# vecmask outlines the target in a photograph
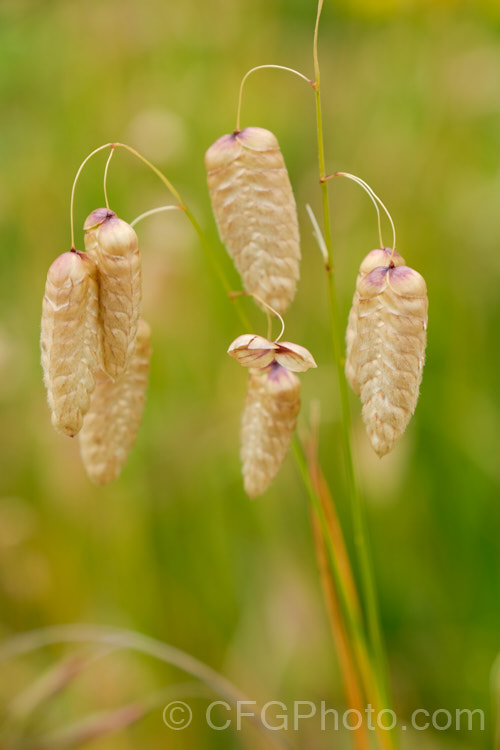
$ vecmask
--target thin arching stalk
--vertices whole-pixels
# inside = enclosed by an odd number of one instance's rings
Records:
[[[134,227],[137,223],[153,215],[166,212],[172,210],[182,210],[182,207],[178,205],[165,205],[167,206],[162,206],[151,209],[140,214],[135,219],[130,222],[130,226]]]
[[[236,125],[235,133],[240,132],[240,125],[242,101],[242,97],[244,85],[250,75],[257,71],[264,69],[277,69],[289,72],[295,75],[312,85],[313,83],[307,76],[292,68],[285,66],[274,64],[263,64],[250,69],[244,76],[240,85],[237,110]]]
[[[113,143],[107,143],[93,150],[83,161],[78,169],[73,182],[70,200],[70,221],[71,243],[71,248],[75,249],[74,217],[74,202],[76,187],[79,178],[83,169],[87,163],[94,155],[103,150],[109,148],[113,148]]]
[[[139,152],[127,144],[116,142],[104,144],[94,150],[84,159],[77,172],[72,187],[70,205],[71,247],[75,248],[74,229],[74,200],[76,185],[84,167],[95,154],[107,148],[111,148],[111,153],[108,158],[105,169],[104,185],[106,204],[108,206],[107,189],[107,174],[111,157],[117,147],[127,151],[140,160],[156,174],[169,191],[177,200],[179,205],[175,207],[183,211],[197,234],[201,245],[208,260],[228,296],[230,295],[230,286],[206,236],[197,221],[194,215],[170,180],[151,162]],[[243,324],[250,331],[250,325],[244,312],[238,307],[237,312]],[[135,222],[139,221],[145,215],[135,218]],[[151,213],[157,213],[154,208]]]
[[[115,146],[123,148],[128,151],[145,164],[155,173],[167,188],[174,196],[178,200],[180,205],[198,236],[205,254],[222,284],[226,292],[229,293],[230,287],[217,259],[212,251],[212,249],[196,219],[187,205],[169,179],[153,164],[135,149],[126,144],[116,142]]]
[[[381,223],[381,218],[379,206],[380,204],[388,219],[392,229],[393,238],[391,255],[388,262],[391,261],[396,248],[396,231],[394,222],[389,211],[383,202],[373,190],[369,184],[359,177],[350,173],[342,171],[340,171],[326,177],[325,180],[336,177],[345,177],[355,182],[364,189],[372,201],[375,207],[377,213],[380,247],[384,247],[382,236]]]
[[[105,200],[106,207],[109,211],[110,206],[109,201],[107,189],[107,177],[110,164],[112,158],[115,152],[115,148],[112,147],[105,166],[103,182],[103,189]]]

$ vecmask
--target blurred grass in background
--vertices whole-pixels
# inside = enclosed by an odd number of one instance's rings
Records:
[[[77,444],[51,430],[39,362],[39,322],[46,271],[53,258],[69,248],[69,194],[75,170],[89,151],[108,140],[131,143],[167,173],[206,229],[235,289],[240,284],[217,239],[206,190],[203,155],[215,138],[234,129],[239,81],[247,68],[264,63],[290,65],[312,76],[313,2],[137,0],[43,1],[3,0],[0,6],[0,252],[3,270],[0,276],[0,567],[1,637],[40,626],[78,621],[117,625],[141,630],[188,651],[218,669],[258,701],[303,699],[343,706],[343,696],[318,582],[305,495],[290,457],[267,496],[250,503],[242,491],[237,442],[247,376],[224,352],[241,329],[232,304],[225,298],[184,216],[168,213],[137,225],[144,258],[144,317],[152,324],[154,353],[148,399],[138,442],[120,480],[103,490],[91,487],[80,464]],[[393,454],[379,461],[368,447],[356,398],[352,400],[359,472],[367,502],[384,627],[398,712],[405,718],[416,708],[480,708],[488,712],[487,731],[419,733],[415,747],[489,747],[494,730],[489,682],[491,664],[500,648],[500,525],[498,439],[500,171],[500,12],[498,3],[329,0],[319,30],[328,170],[347,169],[368,181],[390,208],[397,226],[400,253],[427,279],[430,302],[429,344],[420,401],[410,427]],[[324,273],[304,208],[306,201],[319,213],[313,95],[306,84],[280,71],[263,71],[247,81],[241,124],[268,127],[278,135],[296,193],[303,236],[302,282],[287,320],[287,338],[310,347],[320,367],[303,376],[302,424],[306,424],[312,399],[320,399],[322,419],[321,457],[343,519],[349,527],[340,450],[338,393],[330,354]],[[111,656],[97,663],[42,722],[57,726],[92,708],[112,707],[177,679],[179,675],[140,657]],[[377,243],[376,217],[368,198],[353,184],[336,180],[330,188],[338,289],[346,319],[359,262]],[[168,732],[158,710],[134,728],[96,743],[95,748],[169,747],[232,747],[253,737],[210,732],[200,719],[185,733]],[[115,153],[108,182],[111,206],[126,220],[171,198],[156,178],[127,153]],[[102,202],[103,153],[87,166],[76,193],[76,227]],[[53,650],[19,662],[7,671],[2,691],[4,701],[57,658]],[[295,739],[300,747],[333,747],[337,741],[310,721]],[[265,333],[265,319],[248,301],[242,301],[258,333]]]

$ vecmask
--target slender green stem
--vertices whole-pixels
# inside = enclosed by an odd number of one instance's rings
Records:
[[[340,571],[331,536],[329,532],[327,519],[323,507],[311,480],[306,460],[298,438],[295,435],[293,443],[294,457],[311,504],[318,518],[325,541],[331,568],[339,594],[351,642],[358,656],[358,664],[365,677],[365,684],[368,683],[368,687],[374,688],[372,680],[366,679],[367,671],[361,666],[367,662],[367,651],[362,622],[344,584],[344,578]]]
[[[185,210],[186,208],[185,204],[179,193],[168,178],[153,164],[137,150],[127,144],[117,142],[111,145],[115,147],[120,147],[126,150],[140,160],[154,172],[179,202],[179,203]]]
[[[294,437],[293,447],[295,460],[302,479],[312,507],[318,519],[325,544],[329,563],[336,589],[338,593],[343,618],[363,686],[365,696],[368,702],[373,702],[375,710],[379,712],[387,706],[376,673],[373,669],[366,641],[364,627],[358,608],[350,593],[338,561],[324,508],[312,480],[303,451],[298,438]],[[394,750],[393,740],[389,733],[377,726],[377,735],[382,746],[390,750]]]
[[[323,2],[319,1],[314,40],[314,64],[316,77],[315,86],[317,125],[318,155],[324,222],[324,238],[328,253],[327,275],[329,306],[333,351],[338,378],[342,415],[342,439],[348,487],[353,517],[354,540],[358,559],[364,603],[372,651],[380,689],[384,702],[388,706],[387,668],[379,620],[378,605],[369,549],[365,515],[355,473],[351,444],[351,424],[348,394],[343,365],[343,343],[334,274],[332,234],[328,198],[328,183],[325,179],[325,159],[322,114],[320,90],[320,75],[317,48],[319,19]]]

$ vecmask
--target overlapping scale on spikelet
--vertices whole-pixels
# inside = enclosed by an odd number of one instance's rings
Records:
[[[419,273],[404,265],[392,267],[378,267],[358,280],[357,289],[359,296],[354,365],[360,388],[361,401],[363,405],[362,414],[372,446],[380,457],[388,453],[405,429],[416,407],[425,355],[428,301],[425,281]]]
[[[117,479],[135,442],[144,407],[151,351],[150,342],[150,329],[146,322],[140,319],[137,334],[135,351],[124,373],[114,380],[101,370],[96,373],[96,388],[91,401],[90,409],[85,417],[82,429],[79,434],[81,456],[87,473],[92,481],[100,486]]]
[[[252,498],[262,494],[275,478],[282,464],[291,441],[300,407],[300,379],[276,362],[263,369],[254,369],[250,371],[246,403],[242,420],[241,440],[242,444],[241,451],[242,467],[245,491]]]
[[[246,290],[256,295],[280,313],[284,313],[294,296],[299,275],[300,245],[296,205],[285,164],[276,138],[270,131],[256,127],[249,127],[237,133],[222,136],[208,150],[205,157],[211,201],[220,236],[240,273]]]
[[[304,372],[309,369],[318,367],[310,351],[304,347],[291,342],[272,342],[262,336],[251,334],[243,334],[233,341],[229,347],[227,353],[234,358],[244,367],[259,368],[266,367],[274,361],[293,372]]]
[[[93,211],[87,218],[84,224],[84,238],[85,250],[96,263],[98,259],[97,251],[98,252],[97,234],[100,227],[106,220],[117,216],[115,212],[107,208],[100,208]]]
[[[110,377],[115,378],[124,372],[134,351],[138,322],[140,316],[142,292],[141,281],[141,260],[137,237],[133,228],[110,211],[103,209],[96,209],[87,219],[84,226],[86,249],[90,256],[95,258],[98,269],[99,295],[99,313],[102,330],[101,357],[102,368]]]
[[[352,389],[356,395],[360,396],[360,387],[357,375],[355,363],[356,358],[355,351],[355,345],[357,330],[358,309],[359,301],[359,294],[356,288],[353,297],[352,305],[349,314],[345,338],[346,344],[345,375]],[[377,267],[387,266],[391,257],[393,265],[397,266],[405,263],[404,259],[397,252],[387,248],[375,249],[368,253],[363,260],[358,273],[357,282]]]
[[[97,350],[98,332],[96,268],[93,261],[81,253],[71,251],[62,254],[53,262],[48,272],[43,303],[41,329],[41,359],[53,427],[66,435],[73,436],[81,429],[83,418],[89,407],[90,395],[94,389],[93,371],[97,364]]]

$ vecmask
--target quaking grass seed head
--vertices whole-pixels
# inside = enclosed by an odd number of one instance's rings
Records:
[[[94,262],[84,254],[72,250],[61,255],[53,262],[48,271],[43,302],[41,329],[41,359],[52,423],[55,429],[71,437],[79,432],[90,403],[90,394],[94,388],[93,372],[97,361],[97,295],[96,268]]]
[[[208,186],[213,209],[220,236],[241,275],[245,289],[282,314],[286,310],[294,297],[299,276],[300,244],[296,205],[286,167],[276,137],[270,131],[256,127],[250,127],[222,136],[206,151],[205,162],[208,175]]]
[[[300,380],[295,374],[275,362],[266,368],[250,371],[245,409],[243,413],[241,433],[241,451],[242,469],[245,492],[252,498],[259,496],[267,489],[275,478],[284,460],[294,432],[300,407]]]
[[[404,431],[415,409],[419,394],[425,355],[428,301],[425,281],[419,273],[405,265],[378,267],[358,280],[357,287],[359,298],[355,365],[360,387],[363,417],[372,446],[379,456],[387,454]]]
[[[345,376],[355,394],[360,396],[360,387],[357,375],[356,352],[357,327],[359,300],[359,294],[356,288],[354,293],[345,336],[346,344]],[[405,262],[401,255],[394,250],[385,247],[372,250],[366,255],[361,264],[357,277],[358,281],[376,268],[382,266],[386,266],[390,262],[395,266],[403,264]]]
[[[144,320],[139,320],[136,346],[128,367],[115,381],[100,369],[96,373],[96,389],[92,396],[90,408],[85,417],[79,437],[81,455],[88,476],[96,485],[104,485],[116,479],[122,470],[133,447],[142,418],[145,401],[151,354],[150,337],[150,328]]]
[[[314,358],[306,348],[290,342],[271,341],[261,336],[246,334],[234,339],[227,352],[243,366],[250,368],[246,403],[242,418],[241,439],[241,457],[245,491],[252,498],[263,493],[274,479],[282,464],[293,435],[300,406],[300,381],[295,373],[317,367]]]
[[[102,329],[101,346],[101,367],[111,378],[115,378],[125,371],[134,349],[141,308],[142,293],[141,278],[141,260],[136,233],[132,227],[108,209],[97,209],[91,213],[85,222],[85,243],[88,254],[95,259],[98,270],[99,292],[99,317]]]

